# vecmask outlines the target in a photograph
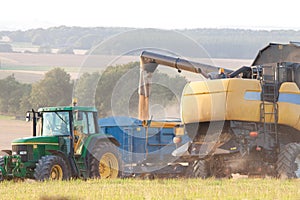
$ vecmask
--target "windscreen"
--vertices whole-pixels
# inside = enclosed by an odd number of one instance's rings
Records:
[[[44,112],[43,115],[43,122],[42,135],[45,136],[65,135],[70,135],[69,114],[69,112]]]

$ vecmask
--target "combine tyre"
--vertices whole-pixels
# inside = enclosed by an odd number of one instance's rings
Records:
[[[116,178],[120,175],[121,163],[119,154],[118,150],[115,145],[110,142],[100,142],[93,147],[92,153],[92,157],[90,162],[91,172],[90,177],[93,178],[97,178],[99,177],[104,179],[109,178]]]
[[[278,157],[277,168],[278,176],[281,178],[300,178],[300,143],[290,143],[283,147],[283,148]]]
[[[190,178],[200,178],[205,179],[209,177],[210,177],[210,172],[208,164],[209,163],[205,160],[197,160],[195,161],[190,163],[187,169],[186,176]]]
[[[68,180],[70,177],[70,171],[67,164],[66,163],[63,158],[53,155],[50,155],[42,157],[36,165],[34,176],[36,180],[42,181],[47,180]]]

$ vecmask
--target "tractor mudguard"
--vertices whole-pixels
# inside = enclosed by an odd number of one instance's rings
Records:
[[[93,148],[97,142],[102,141],[106,142],[110,142],[117,146],[120,146],[120,144],[113,136],[105,134],[96,134],[98,135],[93,135],[88,138],[87,139],[84,143],[84,146],[82,150],[81,157],[86,158],[88,157],[90,153],[88,152],[92,152]]]
[[[12,150],[2,150],[0,151],[8,155],[12,155]]]
[[[56,155],[61,157],[66,161],[68,161],[68,158],[65,154],[65,153],[59,150],[48,150],[46,151],[50,153],[50,155]]]
[[[110,142],[117,146],[120,146],[120,144],[114,137],[110,135],[105,135],[102,134],[98,135],[92,136],[85,142],[86,148],[85,146],[85,150],[90,151],[91,151],[95,144],[99,141],[103,141]],[[87,152],[83,152],[84,155]]]

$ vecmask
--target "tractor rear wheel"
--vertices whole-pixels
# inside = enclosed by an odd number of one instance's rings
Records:
[[[4,159],[2,156],[0,159],[0,167],[3,168],[4,168]],[[4,175],[0,174],[0,182],[3,181],[3,176]]]
[[[90,177],[93,178],[99,178],[99,177],[103,179],[110,178],[116,178],[120,176],[121,163],[119,152],[115,145],[109,142],[100,142],[95,145],[92,151],[92,157],[90,161]]]
[[[286,145],[285,145],[281,151],[278,157],[277,166],[277,172],[279,177],[282,178],[300,178],[300,143],[290,143]]]
[[[70,177],[70,171],[64,159],[58,156],[53,155],[50,155],[42,157],[36,165],[36,166],[34,174],[35,179],[40,181],[49,180],[68,180]]]
[[[209,167],[208,166],[208,162],[205,160],[196,160],[196,161],[189,163],[189,165],[186,172],[186,176],[190,178],[200,178],[205,179],[209,177],[210,177]]]

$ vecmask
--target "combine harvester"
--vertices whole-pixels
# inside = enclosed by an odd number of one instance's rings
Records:
[[[118,138],[121,145],[125,167],[129,165],[132,173],[148,172],[155,175],[175,175],[206,178],[211,177],[230,177],[234,173],[246,175],[263,177],[268,176],[286,178],[300,178],[300,172],[300,47],[298,43],[288,44],[270,44],[260,51],[250,68],[245,66],[235,71],[219,69],[219,73],[210,71],[217,71],[216,67],[146,51],[141,54],[141,69],[139,95],[139,120],[133,119],[135,125],[127,120],[125,124],[112,122],[118,118],[100,119],[99,124],[101,128]],[[181,121],[155,121],[149,120],[149,100],[152,74],[159,65],[175,68],[179,71],[183,70],[201,74],[206,78],[215,80],[192,82],[188,83],[183,90],[181,102]],[[160,169],[159,166],[168,166]],[[175,144],[172,144],[172,137]]]
[[[300,90],[300,46],[296,43],[289,44],[271,44],[261,50],[250,67],[242,67],[236,71],[219,69],[217,67],[150,52],[142,52],[141,57],[141,70],[139,92],[139,119],[124,117],[97,118],[97,112],[95,108],[74,106],[64,107],[40,108],[37,112],[33,111],[26,116],[28,120],[32,115],[33,127],[33,137],[13,140],[12,151],[4,151],[10,155],[0,158],[0,180],[16,178],[34,178],[38,180],[53,179],[68,179],[72,177],[92,178],[90,177],[113,178],[120,176],[136,176],[142,174],[163,177],[230,177],[233,172],[247,175],[280,177],[285,178],[300,178]],[[200,74],[209,79],[217,79],[187,83],[183,91],[181,102],[181,120],[168,120],[154,121],[149,118],[149,100],[152,74],[159,65],[168,66],[174,68]]]

